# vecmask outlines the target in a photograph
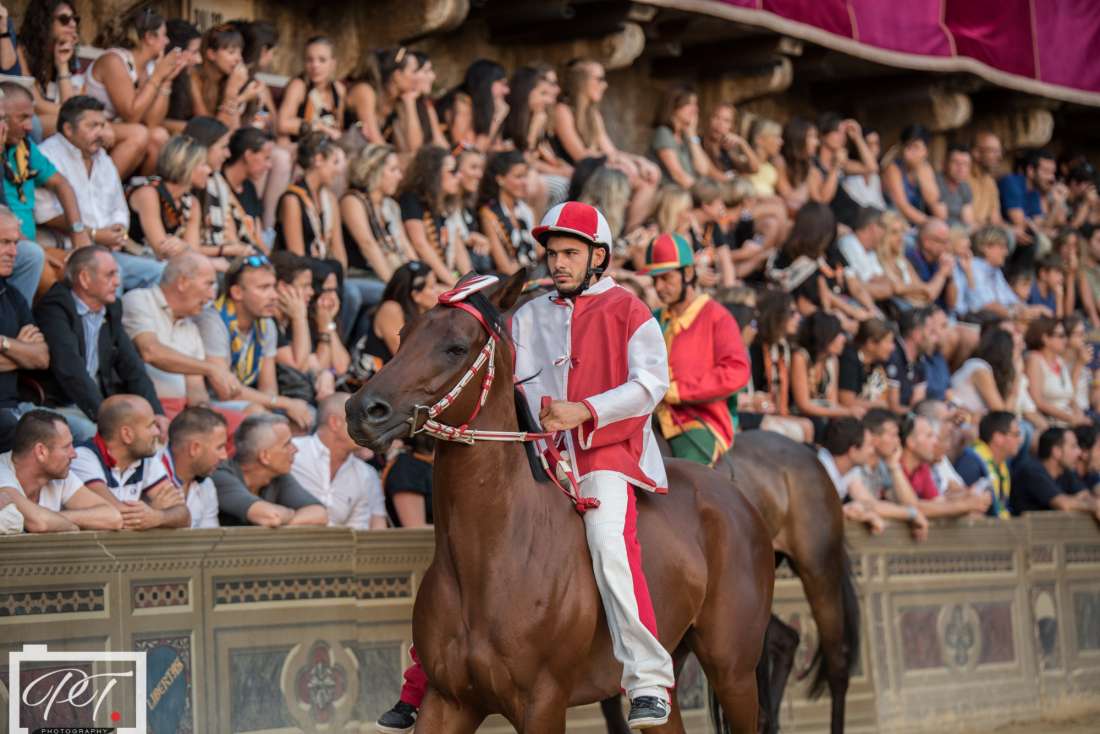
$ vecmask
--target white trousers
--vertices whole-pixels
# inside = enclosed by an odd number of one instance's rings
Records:
[[[642,568],[642,558],[636,532],[635,488],[613,472],[597,471],[586,476],[579,484],[583,496],[597,498],[601,505],[583,514],[594,573],[609,626],[615,658],[623,665],[622,687],[632,699],[642,695],[656,696],[667,701],[674,682],[673,664],[670,656],[657,639],[655,618],[647,584]]]

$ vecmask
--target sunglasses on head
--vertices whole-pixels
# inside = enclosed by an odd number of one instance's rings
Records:
[[[235,262],[229,270],[236,274],[245,268],[258,268],[268,266],[271,264],[269,260],[266,256],[261,254],[244,257]]]

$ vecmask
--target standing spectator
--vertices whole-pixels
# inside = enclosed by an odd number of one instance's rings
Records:
[[[922,226],[931,216],[943,220],[947,211],[940,200],[934,171],[928,160],[928,144],[930,136],[927,130],[919,124],[907,126],[901,133],[900,150],[891,165],[886,166],[883,172],[883,188],[889,203],[902,214],[911,225]]]
[[[651,147],[651,155],[661,167],[664,181],[674,183],[689,191],[700,177],[711,175],[712,166],[703,148],[699,134],[699,107],[697,94],[693,88],[679,84],[667,91],[660,106]]]
[[[497,271],[506,274],[514,273],[519,267],[535,268],[541,263],[541,248],[530,233],[535,223],[535,215],[528,202],[528,164],[522,153],[513,150],[491,154],[488,159],[487,169],[482,178],[478,199],[481,230],[488,237],[493,263]]]
[[[960,225],[972,229],[976,223],[973,208],[973,195],[970,184],[971,174],[971,155],[969,145],[955,143],[948,147],[944,170],[936,178],[941,200],[946,208],[946,220],[949,226]]]
[[[918,499],[927,501],[938,498],[939,493],[932,476],[930,463],[933,459],[936,437],[936,428],[930,420],[921,415],[909,415],[902,422],[899,435],[902,447],[901,465],[912,488]]]
[[[122,324],[137,350],[159,398],[167,413],[173,416],[185,407],[205,404],[211,400],[204,380],[209,381],[218,399],[231,400],[240,392],[241,386],[235,375],[222,364],[207,360],[202,338],[196,319],[216,293],[216,274],[209,260],[198,253],[187,251],[170,259],[167,263],[159,286],[131,291],[124,296]]]
[[[40,187],[48,189],[56,195],[61,205],[73,245],[77,248],[90,244],[90,237],[82,220],[77,198],[68,182],[30,137],[32,128],[33,110],[30,92],[16,82],[5,81],[0,83],[7,115],[4,158],[6,174],[2,186],[4,201],[20,221],[24,239],[32,241],[36,239],[37,229],[34,210],[36,190]],[[33,293],[23,295],[30,301]]]
[[[94,439],[78,447],[70,470],[84,485],[106,500],[119,511],[123,519],[123,530],[145,530],[160,527],[190,527],[191,519],[182,493],[173,486],[162,463],[156,460],[159,431],[155,417],[148,402],[137,396],[117,394],[104,399],[98,414],[98,431]]]
[[[188,249],[199,250],[202,221],[201,205],[196,202],[191,190],[205,190],[211,171],[207,161],[207,149],[189,136],[173,136],[161,149],[156,162],[156,175],[127,194],[131,212],[129,237],[133,246],[149,248],[158,260],[166,260]]]
[[[400,208],[394,199],[403,176],[398,156],[393,146],[371,144],[364,147],[349,163],[348,171],[349,187],[340,204],[349,269],[349,275],[361,278],[372,278],[384,286],[401,265],[416,258],[406,235],[402,222]]]
[[[869,434],[874,453],[869,464],[865,466],[867,487],[875,501],[889,501],[915,506],[917,498],[901,465],[902,451],[900,436],[900,422],[898,416],[889,410],[881,408],[873,408],[867,412],[862,421],[864,428]]]
[[[272,319],[278,306],[274,269],[265,256],[252,256],[236,260],[227,271],[223,293],[200,313],[197,319],[207,360],[231,371],[241,386],[234,399],[262,408],[284,411],[300,430],[308,430],[312,423],[312,415],[309,407],[304,401],[279,395],[275,364],[277,344],[277,329]]]
[[[882,211],[865,207],[859,209],[853,223],[853,231],[841,237],[838,241],[838,247],[848,266],[848,275],[861,281],[868,294],[876,301],[888,299],[895,294],[894,286],[877,255],[884,233],[882,222]]]
[[[302,487],[323,503],[328,510],[328,525],[348,527],[359,530],[387,528],[387,515],[381,481],[375,469],[355,455],[358,447],[348,434],[344,406],[351,395],[347,393],[334,393],[320,402],[318,410],[318,428],[313,435],[293,439],[297,450],[293,461],[292,474]]]
[[[225,418],[206,407],[192,407],[184,410],[175,417],[169,427],[167,444],[160,452],[159,459],[173,485],[184,494],[186,505],[191,517],[191,528],[218,528],[218,496],[211,475],[227,457],[227,426]]]
[[[0,453],[10,451],[14,442],[16,425],[21,415],[33,408],[32,404],[19,402],[17,381],[18,369],[47,369],[49,365],[49,351],[43,335],[35,325],[30,308],[21,294],[11,286],[8,279],[13,271],[20,237],[18,219],[5,207],[0,206]]]
[[[134,394],[146,399],[158,415],[163,416],[163,410],[141,360],[122,324],[122,308],[117,297],[119,282],[118,265],[105,247],[94,245],[75,250],[66,263],[65,280],[55,284],[41,299],[33,311],[49,346],[50,362],[49,372],[42,375],[47,404],[56,406],[69,422],[74,436],[81,443],[92,438],[96,431],[95,418],[104,399],[118,393]]]
[[[905,311],[899,319],[896,346],[886,365],[886,376],[889,386],[888,396],[890,409],[897,413],[904,413],[927,397],[927,386],[923,368],[925,358],[937,352],[937,339],[939,335],[930,323],[934,308],[924,307]]]
[[[630,230],[642,224],[651,213],[661,174],[660,168],[647,158],[621,151],[610,138],[599,106],[608,88],[605,68],[598,62],[586,59],[578,59],[570,62],[564,75],[561,98],[554,107],[550,141],[556,155],[568,164],[576,166],[585,158],[606,156],[608,163],[624,171],[629,178],[634,195],[626,222],[626,229]]]
[[[990,131],[982,131],[975,136],[972,176],[970,183],[973,196],[972,206],[976,225],[981,226],[987,225],[1004,226],[1004,221],[1001,214],[1000,197],[996,181],[1002,160],[1003,150],[999,138]]]
[[[1088,489],[1081,489],[1075,493],[1066,493],[1059,482],[1067,472],[1075,471],[1081,452],[1074,432],[1063,427],[1051,427],[1039,436],[1037,459],[1028,457],[1014,468],[1010,504],[1011,512],[1015,517],[1025,512],[1051,510],[1088,513],[1100,522],[1100,501]]]
[[[452,200],[459,195],[459,186],[456,174],[457,162],[445,149],[429,145],[417,152],[405,179],[399,202],[407,236],[420,260],[431,267],[440,283],[449,287],[457,281],[457,273],[468,273],[471,268],[465,243],[451,237],[448,222]]]
[[[18,423],[12,450],[0,455],[0,497],[14,504],[24,518],[24,530],[29,533],[65,532],[81,530],[117,530],[123,528],[123,519],[119,512],[82,483],[69,469],[75,455],[72,437],[64,418],[51,411],[36,409],[25,414]]]
[[[1071,371],[1064,358],[1067,345],[1067,334],[1062,322],[1047,316],[1040,316],[1028,325],[1025,339],[1029,352],[1026,356],[1025,361],[1031,398],[1039,412],[1045,416],[1050,426],[1069,426],[1088,425],[1093,421],[1075,404],[1076,388]]]
[[[930,498],[917,496],[916,507],[929,519],[985,514],[991,506],[992,498],[987,492],[972,492],[963,486],[963,481],[954,468],[947,455],[958,442],[957,430],[946,404],[939,401],[926,400],[916,408],[916,418],[907,417],[903,429],[911,427],[903,452],[902,463],[908,473],[910,465],[921,464],[913,475],[921,477],[919,481],[924,482],[922,466],[926,466],[936,494]],[[928,423],[932,431],[930,445],[917,423],[922,420]]]
[[[17,39],[12,31],[14,24],[10,17],[4,21],[4,30],[11,34],[9,38],[0,40],[0,65],[7,67],[3,54],[9,45],[14,45],[17,59],[12,69],[5,68],[2,73],[15,76],[26,75],[33,78],[34,114],[41,121],[43,137],[47,137],[56,131],[59,106],[79,91],[82,81],[79,75],[79,64],[76,54],[79,37],[80,16],[67,0],[46,0],[27,4]]]
[[[160,150],[170,135],[161,125],[166,118],[172,83],[185,69],[187,60],[179,49],[165,53],[168,42],[165,21],[150,5],[111,19],[98,42],[106,51],[92,63],[85,75],[85,93],[101,101],[114,131],[116,142],[111,155],[124,180],[144,164],[145,173],[151,172]]]
[[[925,296],[950,312],[956,308],[957,290],[953,277],[956,258],[949,252],[950,236],[948,227],[942,219],[926,217],[919,228],[916,243],[907,247],[905,254],[918,277],[925,285]]]
[[[967,486],[989,494],[991,501],[987,514],[993,517],[1006,518],[1010,516],[1009,507],[1011,492],[1011,478],[1007,462],[1019,452],[1022,433],[1015,415],[1006,411],[991,411],[981,418],[979,425],[978,441],[964,450],[955,463],[955,468]]]
[[[107,132],[102,103],[90,96],[76,95],[62,103],[57,119],[58,132],[43,142],[40,150],[69,184],[75,195],[85,227],[92,242],[110,249],[120,267],[123,290],[147,287],[156,283],[164,266],[152,259],[133,255],[123,249],[128,240],[130,213],[118,171],[102,144]],[[63,218],[64,207],[56,195],[48,189],[35,189],[35,219],[52,228],[68,231]],[[60,238],[63,243],[67,238],[62,233]]]
[[[1023,154],[1014,173],[1003,177],[997,182],[1001,204],[1003,221],[1014,231],[1018,251],[1028,254],[1022,256],[1034,262],[1036,235],[1049,230],[1048,234],[1054,234],[1052,225],[1059,224],[1056,213],[1048,219],[1046,197],[1050,194],[1055,183],[1056,163],[1053,154],[1045,150],[1035,150]]]
[[[328,524],[328,514],[322,502],[305,490],[291,474],[294,458],[297,452],[287,420],[280,415],[261,414],[247,417],[234,434],[235,457],[221,464],[212,476],[217,490],[219,510],[219,524],[223,526],[255,525],[273,527],[306,525],[323,526]]]
[[[870,319],[860,323],[858,330],[853,340],[844,350],[839,359],[838,400],[842,406],[859,408],[864,411],[871,407],[889,407],[889,391],[897,386],[897,381],[888,377],[887,362],[895,352],[895,337],[893,325],[880,319]]]

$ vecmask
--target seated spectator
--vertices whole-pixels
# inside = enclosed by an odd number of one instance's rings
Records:
[[[757,279],[762,276],[767,260],[778,244],[780,235],[786,228],[786,212],[772,206],[773,202],[767,202],[756,197],[752,184],[746,178],[738,178],[721,183],[720,189],[726,213],[723,225],[727,231],[730,250],[730,257],[736,278]]]
[[[1081,451],[1081,457],[1076,469],[1063,477],[1066,481],[1061,482],[1064,490],[1068,487],[1071,491],[1076,487],[1087,489],[1095,495],[1100,495],[1100,429],[1094,425],[1077,427],[1074,431]]]
[[[355,455],[359,447],[348,433],[344,406],[350,397],[349,393],[336,393],[320,401],[318,409],[318,427],[313,435],[293,439],[297,450],[293,460],[292,475],[304,489],[323,502],[328,512],[328,524],[362,530],[387,528],[386,506],[380,478],[376,470]]]
[[[305,490],[291,474],[294,458],[298,450],[292,440],[292,434],[286,418],[271,414],[257,414],[245,419],[234,434],[235,457],[218,466],[212,476],[217,492],[220,526],[258,525],[268,527],[311,525],[323,526],[328,524],[328,514],[322,502]]]
[[[13,76],[25,75],[33,78],[34,112],[42,127],[42,137],[48,137],[57,131],[57,116],[61,104],[80,91],[83,81],[76,52],[79,41],[79,17],[72,4],[63,0],[27,3],[17,39],[13,31],[15,22],[9,16],[4,20],[4,29],[11,35],[0,42],[0,66],[4,67],[0,73]],[[7,64],[7,46],[14,46],[15,58],[14,64]]]
[[[131,291],[124,296],[122,324],[137,350],[162,404],[169,415],[174,415],[187,406],[205,405],[210,399],[205,380],[210,382],[218,399],[231,400],[240,392],[241,386],[235,375],[224,365],[207,360],[202,338],[196,319],[215,294],[217,285],[216,274],[209,260],[198,253],[187,251],[170,259],[167,263],[159,286]]]
[[[1089,425],[1092,421],[1076,404],[1076,389],[1073,374],[1064,358],[1067,347],[1067,334],[1062,323],[1052,317],[1040,316],[1028,325],[1025,340],[1029,351],[1025,358],[1025,362],[1031,398],[1040,413],[1045,416],[1050,426],[1068,426]]]
[[[229,140],[229,155],[220,172],[216,174],[219,184],[228,189],[228,218],[232,220],[238,241],[262,252],[268,251],[268,242],[263,225],[263,204],[255,185],[255,181],[264,179],[271,167],[271,156],[274,145],[270,136],[265,132],[252,127],[242,127],[233,132]]]
[[[1080,271],[1081,251],[1084,244],[1079,230],[1065,228],[1054,238],[1052,254],[1058,255],[1062,262],[1062,277],[1064,294],[1063,305],[1063,315],[1068,315],[1080,311],[1084,308],[1078,293],[1078,275]]]
[[[426,142],[436,145],[447,147],[448,141],[445,135],[434,104],[432,97],[437,76],[429,55],[422,51],[413,51],[412,54],[417,63],[415,74],[417,95],[416,100],[416,110],[420,126]]]
[[[1065,474],[1075,472],[1081,452],[1074,432],[1063,427],[1051,427],[1039,436],[1037,458],[1029,457],[1017,464],[1013,471],[1010,510],[1015,517],[1025,512],[1051,510],[1088,513],[1100,522],[1100,500],[1087,489],[1081,488],[1074,492],[1066,492],[1060,482]]]
[[[308,430],[312,424],[312,413],[304,400],[279,396],[275,362],[277,343],[277,329],[272,319],[278,306],[274,269],[265,256],[254,256],[234,261],[226,274],[223,292],[212,305],[207,305],[197,318],[207,360],[232,371],[241,387],[235,395],[218,395],[221,400],[230,399],[263,408],[285,412],[300,430]],[[216,383],[211,383],[215,390],[220,389]]]
[[[841,354],[839,359],[838,400],[840,405],[865,411],[870,407],[889,407],[889,392],[897,383],[897,378],[888,377],[887,363],[895,352],[895,337],[893,325],[880,319],[871,319],[861,322],[854,338]]]
[[[124,530],[145,530],[160,527],[190,527],[191,519],[183,495],[169,480],[164,465],[156,460],[159,429],[152,409],[148,402],[138,396],[117,394],[104,399],[98,414],[98,431],[94,439],[78,447],[70,471],[88,488],[105,499],[122,514]]]
[[[431,268],[439,282],[448,287],[457,282],[457,273],[467,273],[471,268],[466,244],[451,237],[448,219],[451,212],[451,200],[458,196],[459,190],[455,159],[444,149],[432,145],[418,150],[404,181],[399,201],[406,233],[419,259]]]
[[[75,455],[72,437],[64,418],[48,410],[35,409],[23,415],[17,426],[12,450],[0,455],[0,497],[14,504],[24,518],[24,530],[29,533],[67,532],[79,530],[117,530],[123,527],[122,515],[104,499],[88,488],[69,470]]]
[[[503,127],[503,138],[510,141],[523,156],[528,165],[528,189],[533,207],[540,212],[566,200],[573,167],[559,158],[554,151],[549,138],[550,117],[560,91],[553,67],[541,65],[519,67],[509,81],[508,114]]]
[[[163,125],[170,134],[181,134],[186,121],[195,116],[191,85],[191,77],[194,69],[202,63],[201,47],[203,35],[195,25],[181,18],[171,18],[166,21],[166,32],[168,39],[166,53],[178,48],[184,61],[184,70],[171,82],[168,107]]]
[[[631,230],[643,223],[651,214],[655,194],[661,178],[661,172],[657,165],[645,157],[624,152],[615,145],[607,131],[600,105],[608,87],[605,68],[599,63],[588,59],[577,59],[569,63],[563,78],[561,97],[554,108],[551,126],[550,141],[556,155],[566,163],[575,166],[585,158],[606,156],[609,164],[620,169],[629,177],[631,188],[634,193],[626,222],[626,229]]]
[[[1067,306],[1065,264],[1059,255],[1052,253],[1039,259],[1035,272],[1036,275],[1026,299],[1026,303],[1031,306],[1043,306],[1053,317],[1062,318],[1072,312],[1072,308]]]
[[[347,265],[338,202],[330,187],[339,172],[343,154],[331,139],[323,132],[310,132],[297,143],[298,163],[304,173],[301,179],[288,187],[280,200],[275,242],[272,251],[284,250],[316,260],[334,259],[345,270]]]
[[[379,115],[380,100],[376,86],[378,82],[378,64],[375,52],[363,54],[356,66],[351,70],[345,80],[347,91],[344,125],[348,136],[360,143],[368,145],[388,145],[380,130],[381,119]]]
[[[400,208],[394,199],[403,176],[398,157],[392,145],[366,145],[348,164],[348,191],[340,201],[341,219],[344,229],[343,237],[348,261],[348,274],[353,277],[374,280],[384,287],[399,266],[417,258],[405,234]]]
[[[412,261],[398,268],[387,285],[380,304],[372,312],[367,312],[355,331],[359,338],[353,349],[353,362],[365,355],[377,358],[379,366],[389,361],[396,352],[400,342],[400,333],[404,326],[436,305],[441,290],[434,274],[429,267],[419,261]]]
[[[63,103],[58,114],[58,132],[43,142],[39,149],[71,186],[78,203],[84,225],[92,242],[110,249],[120,267],[123,290],[148,287],[156,283],[164,266],[152,259],[134,255],[122,249],[127,245],[130,222],[130,211],[118,172],[111,158],[104,149],[103,140],[107,132],[102,102],[88,96],[76,94]],[[37,189],[35,193],[35,220],[58,233],[58,245],[63,247],[68,240],[61,202],[50,189]]]
[[[196,203],[191,190],[205,190],[211,171],[207,161],[207,149],[189,136],[173,136],[161,149],[156,162],[156,175],[127,194],[131,212],[129,238],[138,248],[145,247],[159,260],[166,260],[188,249],[199,250],[202,224],[201,205]]]
[[[931,304],[943,289],[943,285],[937,282],[927,283],[920,278],[906,254],[904,239],[907,225],[903,217],[895,211],[884,211],[880,218],[883,233],[876,250],[880,264],[894,291],[900,307],[921,306]]]
[[[1004,411],[1015,412],[1016,396],[1019,389],[1019,372],[1016,365],[1016,356],[1020,350],[1012,333],[1002,328],[992,328],[984,333],[974,354],[951,377],[951,388],[956,404],[973,415],[980,416],[992,411]]]
[[[954,277],[955,258],[949,250],[950,234],[948,227],[942,219],[926,217],[918,230],[916,243],[907,247],[905,253],[920,281],[924,283],[924,298],[913,301],[917,305],[923,305],[929,302],[935,302],[946,310],[952,312],[956,309],[957,293]]]
[[[435,440],[422,433],[410,439],[408,447],[396,455],[387,465],[382,475],[386,500],[386,507],[393,527],[414,528],[430,526],[433,522],[432,480]]]
[[[252,78],[248,67],[243,61],[244,38],[238,29],[231,24],[223,24],[212,26],[203,34],[199,54],[199,63],[190,66],[187,81],[191,106],[186,117],[172,118],[176,120],[188,120],[195,116],[215,117],[231,130],[252,125],[246,110],[260,98],[262,86],[260,82]]]
[[[206,407],[190,407],[180,412],[169,426],[167,443],[159,454],[159,459],[174,487],[184,494],[186,506],[190,515],[190,527],[194,529],[219,527],[218,519],[219,509],[217,491],[211,476],[221,462],[226,461],[228,436],[226,420],[218,413]]]
[[[862,173],[846,174],[841,181],[841,186],[855,204],[884,211],[888,208],[883,193],[881,179],[877,163],[882,152],[881,137],[878,131],[866,127],[861,130],[866,153],[870,159],[876,161],[874,168],[866,167]],[[858,140],[849,138],[848,155],[850,160],[861,158],[863,153],[858,144]]]
[[[886,364],[886,378],[889,385],[888,394],[889,409],[902,415],[927,397],[927,386],[924,371],[925,358],[938,353],[938,339],[940,334],[931,323],[932,307],[907,310],[899,317],[896,345],[892,354]]]
[[[1015,414],[1005,411],[991,411],[983,416],[979,424],[978,441],[964,450],[955,463],[955,468],[967,486],[973,490],[988,493],[991,503],[986,514],[993,517],[1009,518],[1009,502],[1011,494],[1011,478],[1007,461],[1016,456],[1020,449],[1022,433]]]
[[[528,164],[521,151],[496,152],[489,156],[486,171],[481,180],[479,196],[479,209],[480,229],[489,240],[492,260],[496,270],[504,275],[513,273],[520,267],[535,268],[542,260],[542,249],[530,233],[536,222],[534,213],[527,201],[528,189]]]
[[[876,500],[885,500],[915,505],[916,497],[901,464],[902,449],[899,436],[900,420],[895,413],[883,408],[871,408],[865,415],[862,421],[864,429],[869,433],[874,455],[866,468],[867,488]]]
[[[503,126],[508,113],[507,97],[510,91],[507,80],[507,73],[501,65],[488,59],[477,59],[467,67],[463,82],[456,91],[460,97],[455,99],[455,107],[466,106],[469,111],[465,114],[457,114],[452,117],[448,126],[449,141],[457,146],[464,144],[472,146],[486,154],[503,148]],[[430,134],[425,134],[424,145],[438,145],[431,138]]]
[[[863,468],[873,459],[874,453],[871,435],[858,419],[845,417],[829,423],[822,440],[822,446],[817,449],[817,456],[836,488],[841,499],[845,519],[866,524],[873,534],[881,533],[885,528],[885,521],[874,509],[875,504],[863,476]],[[853,494],[853,490],[860,496],[858,500]]]
[[[971,264],[973,281],[971,287],[966,290],[964,302],[960,303],[960,313],[974,314],[984,312],[1003,317],[1017,314],[1024,318],[1031,318],[1048,312],[1044,305],[1027,306],[1009,286],[1002,269],[1008,258],[1008,243],[1003,231],[995,228],[984,228],[975,233],[972,244],[974,259]]]
[[[916,507],[929,519],[985,514],[991,505],[991,497],[985,492],[972,493],[962,486],[962,481],[947,458],[948,444],[954,440],[955,427],[950,418],[950,412],[946,404],[939,401],[925,401],[916,408],[916,414],[908,416],[902,423],[902,440],[903,448],[901,464],[917,497]]]
[[[838,238],[838,247],[847,264],[849,277],[854,277],[861,281],[868,294],[876,301],[888,299],[894,295],[895,289],[893,283],[880,262],[877,253],[880,248],[884,232],[882,221],[882,211],[869,208],[860,208],[853,223],[853,231]]]
[[[928,160],[928,144],[930,136],[927,130],[919,124],[907,126],[901,133],[900,150],[890,165],[886,165],[882,171],[884,192],[889,203],[904,216],[908,223],[914,226],[923,225],[931,216],[943,220],[946,216],[946,209],[940,199],[934,171]]]
[[[208,175],[205,188],[193,192],[201,208],[202,214],[199,238],[199,251],[210,258],[220,260],[216,266],[223,272],[233,258],[262,253],[263,249],[243,241],[237,229],[235,217],[231,216],[233,198],[229,188],[220,173],[229,156],[230,129],[223,123],[214,117],[200,116],[187,121],[183,134],[195,140],[206,149],[206,163],[211,173]]]
[[[996,180],[1003,157],[1003,150],[999,138],[990,131],[981,131],[976,135],[973,150],[972,176],[970,182],[973,198],[972,207],[976,226],[996,225],[1003,227],[1005,223],[1001,215],[1000,197]]]
[[[676,184],[689,191],[701,177],[717,174],[703,148],[699,134],[699,107],[697,92],[689,86],[678,85],[667,90],[660,106],[651,145],[651,156],[661,168],[664,182]]]
[[[945,312],[937,306],[931,306],[924,323],[925,343],[930,346],[928,351],[918,352],[918,372],[925,382],[925,398],[944,401],[950,400],[951,372],[941,346],[949,326]]]
[[[749,139],[759,163],[756,172],[747,178],[753,186],[757,196],[764,198],[776,197],[779,174],[779,169],[783,164],[781,154],[783,143],[783,130],[781,125],[773,120],[759,117],[753,121],[749,131]]]
[[[1100,226],[1086,225],[1081,232],[1084,241],[1078,278],[1077,289],[1080,295],[1082,309],[1093,328],[1100,328]]]
[[[417,103],[420,96],[421,80],[418,74],[419,62],[415,54],[402,46],[377,52],[378,82],[378,96],[377,115],[381,142],[390,143],[401,156],[410,157],[426,144]],[[361,111],[362,103],[358,101],[355,105],[360,122],[367,119]],[[362,78],[366,75],[361,71],[357,78]],[[465,125],[468,130],[471,124],[468,120]],[[467,113],[469,104],[467,99]]]
[[[1064,212],[1047,212],[1044,200],[1055,184],[1056,162],[1052,154],[1044,149],[1022,152],[1014,173],[1002,177],[997,182],[1003,221],[1013,230],[1019,255],[1013,257],[1024,257],[1027,262],[1033,262],[1036,255],[1034,245],[1037,234],[1055,235],[1057,227],[1063,224]]]
[[[936,180],[941,200],[946,210],[946,220],[949,226],[961,226],[972,229],[976,224],[973,208],[973,194],[969,183],[971,178],[971,155],[969,145],[955,143],[948,147],[943,173],[936,173]]]
[[[85,93],[103,102],[108,121],[112,123],[116,142],[111,155],[124,180],[144,164],[146,174],[152,170],[160,149],[170,136],[161,125],[166,118],[172,83],[186,68],[187,59],[178,49],[165,54],[167,43],[165,19],[148,6],[111,19],[96,43],[107,50],[94,61],[85,74]]]
[[[13,270],[20,237],[18,219],[5,207],[0,206],[0,453],[12,450],[15,430],[19,417],[33,408],[32,404],[20,401],[17,380],[19,370],[46,370],[49,365],[49,351],[43,335],[36,326],[29,306],[21,294],[10,285],[8,279]]]
[[[41,298],[33,312],[49,347],[50,357],[49,371],[41,374],[47,405],[54,406],[67,419],[78,444],[90,440],[96,432],[95,418],[104,399],[119,392],[137,395],[147,400],[166,426],[162,408],[141,359],[122,325],[122,305],[118,301],[119,269],[109,250],[98,245],[76,249],[66,263],[64,281],[56,284]]]
[[[810,419],[815,424],[815,437],[819,440],[829,418],[862,416],[864,411],[861,405],[843,406],[838,402],[838,358],[845,348],[846,337],[836,316],[818,311],[803,319],[799,328],[797,340],[798,345],[791,357],[790,381],[791,399],[797,413]]]
[[[481,230],[479,211],[479,196],[487,158],[480,150],[468,146],[461,149],[455,156],[456,170],[459,186],[457,209],[453,208],[447,218],[448,238],[453,238],[465,242],[472,268],[480,273],[493,273],[494,269],[489,239]]]
[[[859,123],[853,119],[843,119],[837,113],[827,112],[818,117],[817,128],[821,141],[809,177],[809,193],[812,200],[829,205],[838,221],[847,226],[853,226],[860,205],[848,195],[847,191],[840,185],[846,175],[859,175],[878,172],[878,162],[865,143]],[[849,157],[849,142],[856,152],[856,156]]]
[[[260,90],[256,97],[245,104],[245,111],[242,117],[242,126],[253,126],[273,136],[278,107],[274,101],[272,91],[256,75],[263,73],[271,74],[275,71],[275,54],[279,41],[279,33],[274,23],[269,20],[249,20],[237,19],[229,22],[242,36],[244,43],[240,60],[248,67],[251,77],[250,82],[259,82]]]
[[[1075,313],[1061,320],[1067,335],[1067,348],[1062,356],[1070,370],[1074,392],[1073,405],[1080,411],[1094,417],[1096,416],[1095,406],[1100,404],[1099,396],[1100,386],[1097,381],[1097,374],[1093,367],[1095,356],[1095,346],[1089,342],[1084,320],[1080,315]]]
[[[701,286],[705,288],[723,287],[730,288],[737,284],[737,279],[732,252],[734,233],[724,228],[727,217],[722,189],[712,178],[700,178],[692,188],[694,208],[690,218],[690,239],[696,252],[696,275]],[[739,262],[756,254],[758,247],[754,242],[737,255]]]
[[[761,164],[752,146],[742,137],[734,132],[736,111],[733,102],[719,102],[712,110],[702,134],[701,144],[710,161],[711,170],[724,177],[731,177],[736,174],[751,174],[756,172]]]

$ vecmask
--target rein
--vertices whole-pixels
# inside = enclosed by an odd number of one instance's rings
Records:
[[[500,431],[469,428],[487,402],[495,377],[495,366],[497,342],[501,337],[487,322],[483,314],[465,301],[466,297],[491,285],[499,280],[494,276],[481,276],[440,295],[438,305],[459,309],[473,316],[488,334],[487,342],[471,365],[451,389],[432,406],[416,405],[410,418],[410,437],[423,433],[443,441],[473,445],[478,442],[527,442],[544,441],[546,449],[538,452],[540,460],[549,478],[573,503],[578,513],[583,514],[587,509],[600,506],[597,499],[582,496],[575,474],[570,463],[556,447],[556,432]],[[484,366],[485,371],[478,400],[471,414],[461,425],[451,426],[435,419],[454,403],[463,390],[475,377]],[[550,397],[543,397],[544,404],[550,401]]]

